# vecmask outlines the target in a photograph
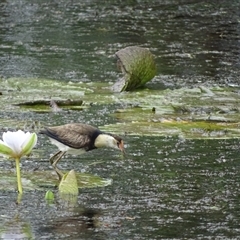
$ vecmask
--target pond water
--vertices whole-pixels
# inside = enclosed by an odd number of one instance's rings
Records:
[[[195,0],[133,1],[33,1],[23,0],[19,1],[0,1],[0,50],[1,100],[0,122],[1,132],[7,129],[23,128],[27,122],[39,122],[43,125],[55,125],[70,122],[83,122],[96,125],[121,135],[126,143],[127,156],[123,159],[116,150],[97,150],[79,157],[67,155],[59,164],[61,168],[68,170],[74,169],[78,172],[88,173],[112,180],[112,184],[104,187],[81,188],[75,205],[66,205],[57,198],[51,205],[44,200],[45,192],[50,189],[57,195],[57,189],[52,186],[41,185],[35,190],[25,190],[20,204],[16,204],[17,198],[14,181],[11,188],[0,188],[0,234],[3,239],[237,239],[239,235],[240,216],[239,211],[239,147],[238,132],[233,136],[228,134],[231,129],[222,131],[221,134],[209,133],[210,125],[206,109],[198,107],[196,112],[189,114],[188,120],[194,115],[209,125],[201,131],[197,128],[192,128],[191,136],[175,132],[176,126],[167,132],[162,126],[160,131],[152,131],[152,122],[157,121],[161,125],[160,118],[183,118],[187,113],[182,111],[171,114],[167,109],[163,114],[159,108],[172,104],[169,98],[175,98],[174,103],[183,102],[183,95],[174,90],[182,88],[195,89],[199,87],[216,88],[221,86],[221,98],[215,93],[215,99],[210,98],[211,93],[198,99],[207,101],[209,110],[213,111],[216,100],[218,103],[217,114],[224,112],[225,121],[220,122],[221,126],[230,122],[238,129],[239,109],[239,27],[240,9],[239,1],[199,1]],[[147,89],[136,93],[114,94],[95,84],[100,82],[106,84],[116,82],[121,75],[117,70],[114,54],[118,50],[131,45],[136,45],[149,48],[154,55],[158,69],[158,75],[147,85]],[[24,101],[37,100],[41,95],[43,99],[75,97],[83,98],[84,104],[82,111],[67,110],[55,114],[50,111],[21,108],[14,105]],[[49,175],[51,168],[48,161],[49,156],[57,150],[43,136],[39,136],[38,144],[30,159],[22,159],[22,170],[33,172],[37,169]],[[131,112],[127,112],[131,105],[140,109],[141,119],[148,114],[138,101],[146,91],[148,96],[154,96],[152,104],[160,104],[154,98],[163,98],[161,92],[170,88],[173,92],[165,92],[164,105],[147,105],[146,109],[157,108],[157,117],[148,124],[149,119],[145,120],[145,125]],[[4,161],[0,158],[0,174],[15,171],[10,161]],[[197,105],[199,92],[193,92],[191,96]],[[78,93],[74,87],[79,82],[85,83]],[[49,88],[41,88],[45,83],[49,81]],[[226,91],[232,92],[231,99]],[[39,85],[36,89],[36,78]]]
[[[68,166],[74,166],[76,171],[85,171],[94,173],[104,177],[113,179],[113,184],[104,188],[81,189],[78,199],[78,206],[71,208],[57,203],[49,205],[44,201],[45,190],[24,193],[20,206],[15,204],[16,193],[7,191],[1,191],[1,203],[2,229],[7,232],[20,233],[30,236],[34,233],[35,239],[56,239],[60,238],[69,239],[204,239],[210,238],[225,239],[232,239],[239,235],[239,183],[238,140],[224,140],[218,141],[212,140],[200,141],[180,140],[176,138],[162,138],[156,137],[148,138],[135,136],[125,138],[131,147],[127,159],[121,160],[114,154],[105,161],[106,155],[95,152],[91,155],[85,157],[81,162],[74,158],[68,158]],[[93,157],[103,162],[93,166],[88,164]],[[47,161],[39,160],[42,166],[47,170]],[[137,144],[143,142],[140,150]]]

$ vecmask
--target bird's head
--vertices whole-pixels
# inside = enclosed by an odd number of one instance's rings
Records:
[[[124,143],[122,139],[118,136],[114,135],[110,135],[113,137],[113,143],[114,147],[112,147],[118,149],[122,151],[122,153],[125,153],[124,147]]]
[[[124,148],[124,144],[122,139],[118,136],[110,134],[105,134],[105,133],[103,134],[99,134],[95,141],[95,147],[99,148],[104,147],[108,147],[121,150],[123,154],[124,152],[125,154]]]

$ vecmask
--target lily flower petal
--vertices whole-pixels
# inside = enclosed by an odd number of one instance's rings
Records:
[[[26,155],[30,154],[32,150],[35,146],[37,142],[37,137],[36,133],[32,133],[31,135],[28,131],[29,135],[28,133],[27,137],[23,143],[21,147],[22,149],[21,153],[23,154],[21,155]]]
[[[36,133],[24,132],[20,130],[19,130],[15,132],[8,131],[3,133],[3,141],[0,142],[0,149],[2,144],[2,153],[3,151],[2,156],[3,155],[15,158],[16,157],[23,157],[21,156],[26,155],[30,154],[30,153],[37,142],[37,137]],[[1,153],[1,148],[0,150],[0,155]],[[5,147],[3,147],[4,144]]]
[[[3,133],[3,139],[4,143],[5,143],[14,151],[16,155],[20,154],[21,150],[21,145],[22,143],[25,139],[25,133],[23,131],[19,130],[17,132],[13,132],[9,131]]]

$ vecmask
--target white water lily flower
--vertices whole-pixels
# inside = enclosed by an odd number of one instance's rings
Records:
[[[25,155],[29,155],[36,144],[37,142],[37,137],[36,133],[32,133],[28,132],[26,133],[20,130],[19,130],[15,132],[8,131],[3,133],[2,140],[0,140],[0,155],[2,155],[10,158],[14,158],[16,163],[17,180],[18,186],[18,191],[21,195],[22,193],[22,186],[20,168],[20,158]]]
[[[4,132],[2,138],[4,140],[0,140],[0,154],[8,157],[15,158],[19,158],[25,155],[26,155],[30,154],[34,146],[36,145],[37,141],[37,137],[36,133],[32,133],[28,132],[26,133],[20,130],[19,130],[15,132],[9,132],[11,131]]]

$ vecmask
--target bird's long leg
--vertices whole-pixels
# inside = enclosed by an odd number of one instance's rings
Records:
[[[57,159],[52,163],[51,163],[53,167],[56,167],[57,164],[64,155],[66,152],[67,151],[62,152],[61,150],[59,153],[60,154],[55,155],[57,156]],[[59,156],[58,157],[58,155],[59,155]]]
[[[62,152],[60,151],[57,152],[57,153],[52,156],[49,160],[52,166],[53,162],[54,164],[54,159]]]
[[[64,174],[58,169],[60,168],[57,168],[56,164],[57,166],[57,164],[64,155],[67,152],[58,151],[55,155],[50,158],[49,160],[52,166],[56,172],[59,178],[59,180],[61,180]],[[55,159],[56,157],[56,161]]]

